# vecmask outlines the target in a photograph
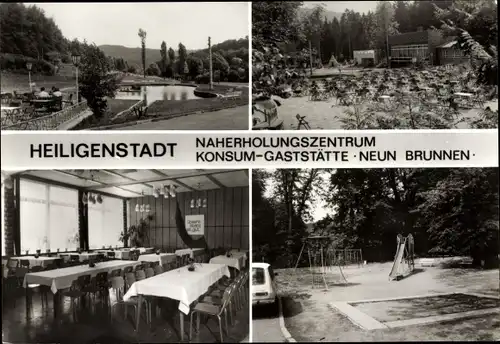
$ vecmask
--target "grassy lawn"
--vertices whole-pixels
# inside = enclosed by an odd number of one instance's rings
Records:
[[[15,74],[3,71],[1,73],[1,92],[9,92],[18,91],[19,93],[30,92],[29,84],[29,80],[28,75],[20,74]],[[53,75],[55,76],[37,75],[32,75],[31,80],[36,84],[35,88],[38,90],[42,87],[49,89],[54,86],[61,89],[68,88],[75,88],[75,80],[64,76]]]
[[[299,341],[407,341],[450,340],[492,340],[500,338],[500,320],[497,314],[460,320],[371,331],[363,330],[354,324],[345,316],[329,304],[336,301],[356,301],[388,298],[407,297],[430,294],[447,293],[478,293],[498,297],[499,290],[498,281],[499,270],[445,269],[439,267],[427,268],[400,281],[389,281],[388,276],[392,262],[382,264],[371,264],[361,267],[349,267],[342,270],[348,282],[343,284],[338,269],[332,269],[327,276],[328,289],[317,283],[316,288],[312,288],[312,277],[308,268],[298,269],[295,273],[292,268],[278,270],[277,280],[282,298],[286,326],[292,337]],[[431,300],[427,299],[380,303],[358,303],[355,307],[362,307],[364,312],[382,320],[392,320],[399,317],[412,318],[477,309],[498,305],[498,301],[463,295]]]
[[[138,100],[124,99],[108,99],[108,111],[113,115],[115,115],[131,107],[136,103],[138,102]]]
[[[248,105],[248,97],[243,97],[234,100],[221,98],[210,98],[170,101],[157,101],[151,104],[145,117],[139,118],[133,113],[127,114],[114,119],[113,116],[119,112],[128,108],[134,104],[137,100],[114,100],[109,101],[110,107],[109,111],[102,118],[98,119],[91,117],[80,124],[75,130],[110,125],[120,124],[142,120],[157,118],[167,119],[182,116],[189,113],[200,112],[210,112],[242,106]]]

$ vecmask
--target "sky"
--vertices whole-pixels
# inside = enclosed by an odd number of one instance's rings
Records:
[[[249,35],[249,7],[246,2],[236,3],[225,2],[199,3],[130,3],[38,3],[34,4],[44,10],[47,17],[53,18],[65,37],[71,40],[75,38],[99,45],[122,45],[128,47],[140,47],[140,40],[138,33],[140,27],[147,32],[146,45],[150,48],[160,48],[162,40],[166,42],[168,46],[177,46],[180,41],[190,50],[207,48],[209,35],[214,44],[230,39],[239,39]]]
[[[319,4],[323,4],[326,10],[334,12],[342,13],[347,9],[355,11],[361,13],[366,13],[369,11],[374,11],[377,5],[377,1],[312,1],[308,2],[304,2],[304,7],[313,7]]]

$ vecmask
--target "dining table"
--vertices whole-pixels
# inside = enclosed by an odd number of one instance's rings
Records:
[[[88,261],[91,259],[95,259],[101,253],[95,252],[83,252],[79,253],[77,252],[73,252],[69,253],[65,252],[63,253],[58,253],[58,256],[62,257],[65,261],[71,256],[78,256],[80,262],[83,262]]]
[[[161,265],[167,264],[172,262],[176,262],[178,256],[173,253],[151,253],[149,254],[141,254],[138,259],[138,261],[145,262],[157,262]]]
[[[188,248],[184,249],[179,249],[175,251],[175,254],[180,257],[187,255],[189,255],[191,259],[192,258],[204,254],[205,250],[204,248]]]
[[[26,273],[23,282],[23,286],[26,290],[26,298],[28,298],[28,286],[34,284],[48,286],[53,294],[54,310],[54,319],[58,318],[58,314],[60,303],[60,290],[70,288],[73,282],[77,280],[79,276],[86,275],[94,277],[101,272],[110,272],[117,269],[123,269],[130,266],[133,267],[140,264],[139,262],[135,261],[112,260],[110,261],[95,263],[95,267],[90,267],[88,264],[56,269],[30,273]],[[28,302],[26,302],[27,308],[28,306]]]
[[[194,271],[190,271],[188,266],[185,266],[159,274],[155,276],[139,281],[134,282],[124,296],[124,300],[126,301],[134,297],[138,298],[136,313],[136,321],[135,330],[139,332],[140,315],[144,297],[150,296],[171,299],[179,301],[180,340],[184,342],[184,316],[190,314],[191,304],[208,291],[211,286],[219,281],[224,276],[230,277],[230,272],[227,265],[223,264],[197,263],[194,266]]]
[[[232,253],[230,253],[228,257],[228,255],[219,255],[214,257],[210,259],[209,263],[214,264],[223,264],[235,269],[239,271],[243,269],[245,267],[246,257],[244,254]]]
[[[9,259],[13,260],[17,260],[20,262],[24,261],[28,261],[30,266],[31,267],[36,266],[47,267],[48,265],[62,259],[59,257],[55,257],[41,256],[35,257],[37,256],[19,256],[17,257],[12,257]]]
[[[132,247],[134,248],[130,248],[130,250],[139,250],[140,255],[141,254],[148,253],[153,253],[155,249],[154,247]]]
[[[130,259],[130,250],[128,249],[117,249],[113,250],[107,249],[99,249],[101,250],[97,250],[96,252],[105,254],[107,257],[108,253],[114,253],[114,258],[117,259],[123,259],[125,260]]]

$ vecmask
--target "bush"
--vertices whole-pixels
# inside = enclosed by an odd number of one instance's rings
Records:
[[[238,71],[231,69],[227,77],[229,82],[236,82],[240,81],[240,77]]]
[[[4,54],[0,54],[0,70],[9,70],[24,73],[22,74],[27,74],[28,72],[26,65],[28,62],[33,64],[31,70],[34,73],[40,73],[46,75],[54,75],[56,71],[56,67],[52,64],[47,61],[43,60],[39,60],[21,55],[15,54],[10,54],[6,53]]]
[[[205,73],[203,74],[197,75],[195,79],[196,83],[201,84],[208,84],[210,82],[210,78],[209,73]]]

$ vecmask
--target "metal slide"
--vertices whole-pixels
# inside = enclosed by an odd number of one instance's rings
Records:
[[[394,279],[398,276],[398,272],[400,267],[402,263],[403,257],[405,250],[406,239],[405,237],[402,241],[398,236],[398,245],[396,254],[394,262],[390,273],[389,278]]]

